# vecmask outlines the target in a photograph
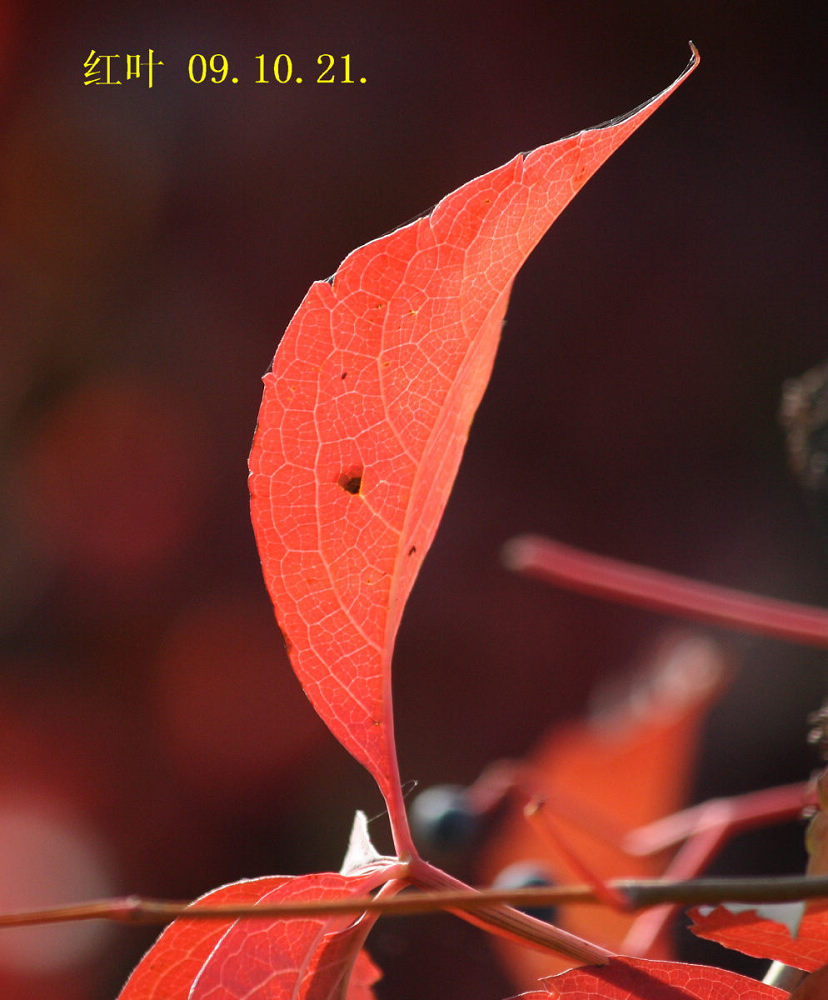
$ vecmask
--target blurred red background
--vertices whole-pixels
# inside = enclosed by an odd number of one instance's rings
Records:
[[[557,223],[517,280],[499,358],[443,525],[405,615],[394,664],[399,743],[404,780],[467,783],[493,758],[524,755],[551,724],[582,712],[593,684],[637,662],[664,624],[660,617],[560,593],[502,570],[498,550],[512,534],[536,530],[600,552],[774,595],[825,604],[826,553],[786,464],[777,413],[781,384],[825,356],[825,42],[816,3],[432,2],[396,8],[371,0],[344,5],[261,3],[208,8],[193,3],[36,5],[3,0],[0,6],[0,708],[0,910],[127,892],[187,898],[235,877],[338,868],[355,807],[379,813],[378,795],[305,705],[288,665],[261,580],[248,517],[245,466],[265,372],[281,333],[311,282],[333,272],[346,252],[419,213],[462,182],[536,146],[628,110],[668,84],[687,62],[689,37],[702,51],[702,68],[609,163]],[[820,704],[824,656],[764,640],[730,638],[745,670],[709,724],[697,798],[804,778],[813,761],[804,747],[805,715]],[[3,994],[49,1000],[112,998],[154,931],[106,928],[67,942],[51,927],[0,949]],[[380,924],[371,949],[387,975],[380,994],[396,1000],[434,994],[461,979],[465,995],[494,1000],[510,992],[472,927],[441,917]],[[722,858],[722,871],[797,871],[803,866],[800,829],[744,840]],[[153,85],[83,86],[89,51],[160,59]],[[285,52],[305,71],[306,85],[256,85],[257,55]],[[240,84],[191,83],[186,71],[191,54],[225,54]],[[349,53],[356,84],[313,84],[315,58]]]

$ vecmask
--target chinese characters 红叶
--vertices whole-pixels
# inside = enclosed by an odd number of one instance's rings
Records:
[[[149,48],[146,60],[136,53],[124,56],[124,64],[115,64],[114,61],[123,58],[117,54],[99,55],[93,48],[84,63],[84,86],[93,85],[121,85],[124,81],[120,79],[121,67],[126,70],[126,81],[145,79],[150,90],[153,86],[155,68],[164,65],[163,61],[155,59],[155,51]],[[142,78],[142,70],[147,72]]]

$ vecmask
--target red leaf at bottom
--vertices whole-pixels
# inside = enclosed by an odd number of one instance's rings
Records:
[[[138,964],[120,994],[117,1000],[187,1000],[191,986],[218,942],[227,931],[231,923],[227,920],[189,920],[181,918],[169,925]],[[251,904],[289,880],[288,877],[263,877],[234,883],[213,890],[196,900],[194,904]]]
[[[379,978],[379,972],[361,948],[373,920],[347,915],[282,919],[258,917],[217,920],[177,920],[167,928],[138,965],[120,995],[118,1000],[324,1000],[345,995],[348,1000],[374,1000],[371,985]],[[304,900],[329,901],[367,893],[388,879],[384,866],[376,865],[351,875],[324,873],[291,877],[269,877],[244,881],[219,888],[198,899],[195,903],[273,903]],[[353,967],[355,974],[346,994],[340,992]]]
[[[828,903],[813,904],[804,912],[796,936],[792,936],[788,926],[757,909],[732,911],[725,906],[718,906],[705,915],[697,907],[688,911],[694,923],[689,929],[698,936],[755,957],[775,960],[808,972],[816,971],[828,961]]]
[[[547,1000],[551,997],[569,1000],[781,1000],[788,996],[787,992],[722,969],[675,962],[662,962],[621,957],[610,961],[607,965],[577,968],[543,981],[544,990],[524,994],[514,1000]]]

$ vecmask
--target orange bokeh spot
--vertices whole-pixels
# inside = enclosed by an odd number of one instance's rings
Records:
[[[162,738],[165,742],[171,764],[194,790],[208,799],[255,800],[305,758],[324,731],[291,670],[273,614],[264,594],[258,591],[213,594],[181,613],[166,636],[157,664],[156,701]]]
[[[31,542],[48,556],[107,579],[152,569],[172,558],[192,531],[199,502],[204,444],[198,432],[198,412],[168,387],[122,376],[85,384],[64,397],[42,421],[22,459],[18,486],[21,516],[27,524]]]

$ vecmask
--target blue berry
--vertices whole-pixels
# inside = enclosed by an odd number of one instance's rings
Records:
[[[415,838],[422,841],[427,847],[438,850],[455,850],[467,846],[479,830],[478,816],[472,811],[464,787],[452,785],[438,785],[425,790],[415,797],[411,804],[410,819]]]
[[[529,861],[515,863],[502,870],[492,882],[492,888],[504,890],[513,889],[551,887],[555,885],[555,881],[541,862]],[[557,907],[550,905],[535,907],[516,907],[527,914],[545,922],[552,923],[556,921]]]

